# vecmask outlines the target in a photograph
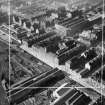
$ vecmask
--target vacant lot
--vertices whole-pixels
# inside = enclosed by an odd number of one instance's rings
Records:
[[[8,102],[6,98],[6,94],[4,89],[3,88],[1,84],[1,79],[3,76],[4,74],[7,79],[8,77],[8,62],[5,62],[6,58],[7,60],[8,54],[8,53],[6,49],[8,49],[8,46],[1,42],[0,43],[0,105],[9,105]]]

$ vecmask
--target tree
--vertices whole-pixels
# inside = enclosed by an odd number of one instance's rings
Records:
[[[65,7],[59,7],[58,10],[58,16],[59,18],[66,17],[67,13]]]

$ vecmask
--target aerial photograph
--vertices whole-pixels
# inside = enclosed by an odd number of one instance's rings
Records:
[[[105,4],[105,0],[0,0],[0,105],[105,105]]]

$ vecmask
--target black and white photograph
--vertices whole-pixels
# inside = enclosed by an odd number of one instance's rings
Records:
[[[105,105],[105,0],[0,0],[0,105]]]

